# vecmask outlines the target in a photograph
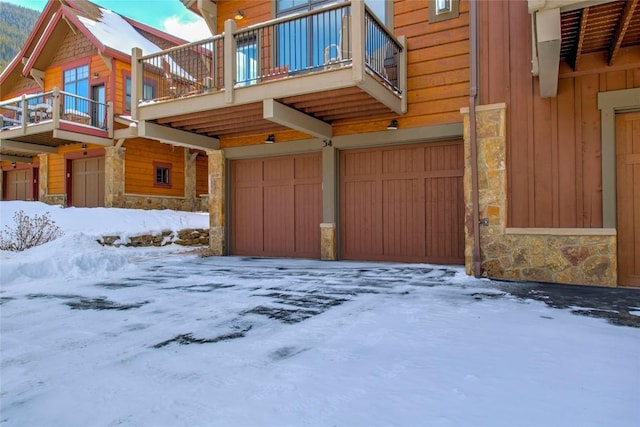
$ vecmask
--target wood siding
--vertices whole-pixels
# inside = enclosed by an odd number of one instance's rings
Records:
[[[320,258],[320,228],[322,209],[322,171],[320,154],[302,155],[232,161],[230,165],[231,181],[231,253],[235,255],[270,256],[305,258]]]
[[[196,196],[207,195],[209,190],[208,187],[208,156],[205,154],[200,154],[196,159]]]
[[[639,54],[637,50],[621,50],[618,62],[623,65],[614,68],[606,67],[604,54],[584,55],[579,71],[573,72],[565,63],[561,63],[557,97],[544,99],[539,97],[538,79],[531,74],[531,25],[526,2],[488,1],[479,3],[480,91],[480,104],[489,104],[503,102],[507,103],[507,121],[508,226],[513,227],[602,227],[602,181],[600,112],[597,106],[597,92],[640,87],[640,68],[622,57]]]
[[[156,141],[138,138],[125,141],[125,193],[147,195],[185,197],[184,188],[185,183],[184,172],[184,148],[160,143]],[[154,186],[155,178],[154,161],[171,165],[171,184],[170,188]]]
[[[70,200],[72,205],[78,207],[103,207],[105,204],[105,161],[104,157],[93,157],[95,158],[79,159],[72,160],[71,175],[72,182]]]
[[[416,144],[408,146],[342,151],[340,155],[341,255],[342,259],[424,262],[451,264],[463,264],[464,249],[463,226],[464,208],[462,183],[463,169],[463,147],[460,141],[443,143]]]

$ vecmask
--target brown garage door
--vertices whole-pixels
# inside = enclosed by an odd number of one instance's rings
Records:
[[[340,155],[341,257],[347,259],[396,261],[462,264],[464,260],[464,246],[463,223],[464,213],[463,190],[463,147],[461,141],[441,143],[430,143],[372,149],[342,151]]]
[[[321,188],[322,171],[320,154],[302,155],[232,161],[230,165],[231,193],[231,254],[238,255],[311,258],[320,258],[320,226],[322,209]]]
[[[629,113],[616,115],[617,180],[617,187],[618,257],[619,273],[618,281],[620,286],[640,286],[640,113]]]
[[[31,169],[22,169],[24,170],[7,171],[5,175],[6,184],[5,185],[5,200],[31,200]]]
[[[104,191],[105,187],[104,174],[104,157],[93,157],[95,158],[78,159],[72,161],[72,176],[71,205],[78,207],[100,207],[104,206]]]

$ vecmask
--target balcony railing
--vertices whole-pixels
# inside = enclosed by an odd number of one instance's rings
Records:
[[[234,21],[230,20],[225,23],[225,32],[215,37],[144,56],[134,50],[133,54],[134,84],[133,92],[140,104],[223,90],[230,91],[236,88],[264,83],[271,80],[309,73],[318,72],[354,65],[354,61],[360,61],[361,66],[400,97],[404,89],[399,77],[400,56],[403,52],[403,46],[362,2],[343,2],[306,13],[278,19],[236,30]],[[360,6],[359,12],[354,9]]]
[[[109,104],[96,101],[73,94],[54,89],[48,92],[29,95],[25,95],[0,102],[0,129],[9,129],[47,122],[53,122],[57,125],[61,121],[88,126],[106,131],[111,128],[112,118]]]

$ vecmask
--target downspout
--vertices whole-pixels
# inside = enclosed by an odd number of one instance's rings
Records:
[[[476,115],[475,108],[478,91],[477,84],[478,53],[477,42],[477,0],[470,0],[470,73],[469,118],[469,131],[471,158],[472,198],[472,208],[473,236],[474,244],[472,261],[473,263],[473,273],[475,277],[480,277],[482,273],[481,263],[480,242],[480,233],[479,229],[480,225],[479,214],[479,182],[477,166],[478,158],[478,153],[476,131]]]

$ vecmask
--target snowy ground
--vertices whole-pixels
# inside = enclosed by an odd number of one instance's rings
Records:
[[[102,248],[95,241],[96,235],[206,226],[206,215],[174,212],[70,209],[0,202],[0,225],[11,224],[11,212],[19,208],[33,213],[48,210],[67,234],[55,242],[19,254],[0,252],[1,426],[586,426],[640,426],[640,328],[614,325],[604,320],[580,315],[507,292],[504,284],[467,278],[460,268],[421,265],[200,257],[171,249]],[[628,316],[640,316],[640,306],[632,307]]]

